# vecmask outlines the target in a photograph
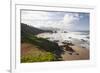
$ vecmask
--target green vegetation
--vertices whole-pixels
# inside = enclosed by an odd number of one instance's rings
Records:
[[[34,54],[34,53],[30,55],[31,54],[23,56],[21,58],[21,62],[40,62],[49,61],[53,61],[55,58],[53,54],[49,52],[40,52],[42,53]]]
[[[32,28],[31,26],[31,28],[27,25],[26,27],[24,23],[23,25],[25,26],[23,27],[21,27],[21,44],[24,43],[29,43],[34,45],[38,47],[36,48],[40,49],[36,52],[37,51],[34,51],[29,54],[21,56],[21,62],[35,62],[50,61],[57,61],[61,60],[61,53],[63,53],[63,50],[59,47],[57,43],[55,43],[43,38],[39,38],[35,36],[36,34],[40,33],[40,30],[36,29],[37,28]],[[27,26],[27,29],[25,29],[26,28]],[[43,30],[42,32],[44,32]],[[24,27],[24,30],[23,29]],[[32,34],[33,33],[35,34]],[[34,50],[34,47],[33,48]]]

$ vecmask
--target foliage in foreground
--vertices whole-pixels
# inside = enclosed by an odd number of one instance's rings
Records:
[[[59,47],[57,43],[55,43],[43,38],[39,38],[35,36],[35,35],[39,33],[43,32],[45,31],[42,31],[36,28],[34,28],[30,26],[30,27],[27,25],[23,24],[24,26],[23,28],[21,25],[21,43],[30,43],[37,46],[38,48],[38,49],[46,51],[44,53],[43,51],[41,52],[45,54],[43,55],[40,53],[38,53],[38,55],[33,54],[33,52],[30,56],[30,54],[22,56],[21,57],[21,62],[34,62],[49,61],[54,61],[52,60],[57,61],[61,60],[61,53],[63,53],[63,49],[62,51],[61,47]]]
[[[25,62],[23,63],[29,62],[27,63],[32,62],[42,62],[49,61],[53,61],[55,58],[53,54],[49,52],[43,52],[41,53],[37,53],[39,54],[34,56],[32,55],[26,55],[21,57],[21,61],[22,63]]]

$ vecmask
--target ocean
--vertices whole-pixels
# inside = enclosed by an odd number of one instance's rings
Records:
[[[48,32],[44,33],[41,33],[36,36],[38,37],[45,38],[49,40],[50,41],[55,41],[59,44],[61,44],[63,42],[70,42],[80,47],[89,49],[90,41],[89,31],[82,31],[68,32],[59,32],[61,31],[54,33],[46,33]]]

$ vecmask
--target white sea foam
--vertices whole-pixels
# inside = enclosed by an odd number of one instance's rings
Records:
[[[42,33],[37,35],[38,37],[47,38],[49,38],[47,39],[51,41],[58,40],[59,42],[60,43],[66,41],[67,41],[71,42],[75,44],[75,43],[80,44],[80,46],[84,48],[85,46],[85,48],[89,48],[89,32],[69,32],[65,33],[61,32],[56,32],[58,33]]]

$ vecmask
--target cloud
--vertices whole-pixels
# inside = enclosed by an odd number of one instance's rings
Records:
[[[62,29],[70,29],[74,24],[75,26],[75,23],[79,21],[80,17],[79,13],[71,13],[67,12],[69,13],[65,12],[67,13],[61,12],[52,12],[38,11],[22,11],[21,14],[21,22],[31,25],[37,27],[50,27]]]
[[[77,13],[66,13],[63,19],[63,27],[62,28],[70,29],[72,26],[76,24],[76,22],[78,22],[80,18],[79,14]]]
[[[48,14],[47,12],[39,11],[22,11],[21,14],[21,19],[24,20],[34,20],[32,21],[39,20],[44,20],[49,19]]]

